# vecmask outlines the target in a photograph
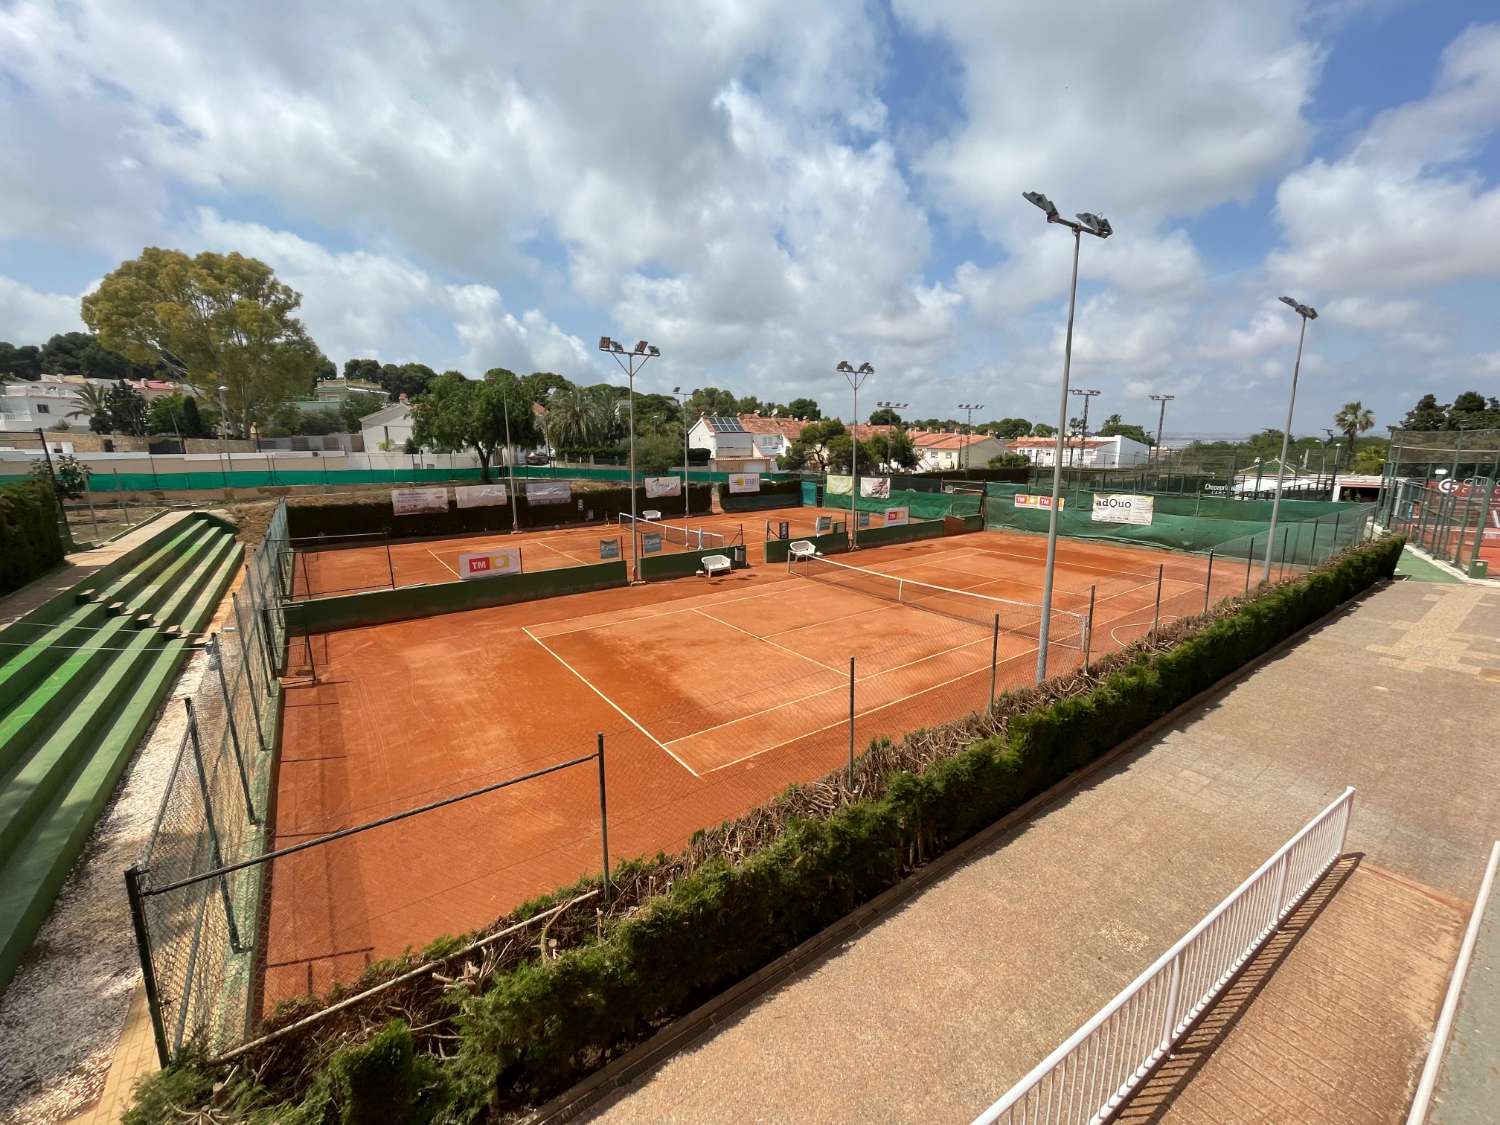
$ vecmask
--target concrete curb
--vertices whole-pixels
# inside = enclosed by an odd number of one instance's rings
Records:
[[[1003,839],[1041,810],[1078,790],[1084,783],[1171,725],[1327,624],[1355,608],[1365,598],[1388,585],[1392,579],[1382,579],[1281,641],[1121,742],[1117,746],[954,847],[822,931],[657,1032],[653,1036],[538,1108],[526,1121],[527,1125],[552,1125],[574,1119],[660,1065],[699,1038],[728,1021],[811,962],[885,917],[927,886],[952,872],[977,852]]]

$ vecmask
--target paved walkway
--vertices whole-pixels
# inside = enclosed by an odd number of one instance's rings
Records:
[[[1500,833],[1500,789],[1494,785],[1494,732],[1500,729],[1500,593],[1477,586],[1399,582],[1377,592],[1157,737],[909,903],[599,1109],[595,1121],[966,1121],[1013,1083],[1222,898],[1298,827],[1351,783],[1359,788],[1348,847],[1437,902],[1473,900],[1491,839]],[[1398,1049],[1382,1067],[1381,1088],[1408,1092],[1422,1061]],[[1413,1021],[1435,1019],[1438,1002],[1425,992],[1413,1008]],[[1448,923],[1428,918],[1418,926],[1445,942]],[[1328,1000],[1306,984],[1302,998],[1310,1009]],[[1405,972],[1398,959],[1381,972]]]

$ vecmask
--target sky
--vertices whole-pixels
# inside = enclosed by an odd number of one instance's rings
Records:
[[[79,297],[146,245],[250,254],[303,294],[303,321],[326,354],[445,368],[553,370],[579,382],[623,379],[597,338],[647,339],[662,350],[636,381],[647,392],[711,384],[776,402],[807,394],[847,419],[851,393],[835,363],[873,364],[859,413],[884,400],[910,403],[906,417],[962,417],[958,402],[983,404],[978,416],[1057,420],[1072,238],[1020,197],[1040,189],[1064,211],[1107,215],[1116,235],[1081,245],[1072,385],[1101,390],[1090,411],[1156,426],[1152,393],[1172,394],[1167,432],[1232,435],[1283,425],[1299,324],[1282,293],[1318,308],[1303,355],[1295,431],[1318,433],[1343,401],[1362,400],[1383,428],[1425,393],[1500,392],[1500,13],[1491,0],[1258,0],[1253,4],[1190,4],[1177,0],[961,0],[495,3],[206,4],[169,0],[0,1],[0,339],[29,344],[80,326]]]

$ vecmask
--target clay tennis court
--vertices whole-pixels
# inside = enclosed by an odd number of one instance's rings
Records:
[[[854,658],[856,745],[968,714],[988,701],[995,630],[963,595],[1002,598],[998,689],[1031,683],[1035,662],[1035,610],[1028,624],[1024,605],[1039,601],[1045,541],[1025,535],[986,531],[835,556],[891,577],[948,590],[917,605],[887,601],[841,572],[809,579],[780,566],[575,595],[315,636],[319,682],[286,689],[275,848],[591,752],[605,735],[611,855],[617,859],[679,848],[697,830],[736,815],[794,782],[812,779],[844,763],[848,750],[850,658]],[[589,763],[274,862],[263,1000],[268,1004],[351,979],[370,961],[483,925],[527,899],[600,869],[597,771]],[[1059,545],[1056,605],[1080,616],[1094,594],[1093,653],[1124,645],[1150,629],[1160,573],[1163,620],[1203,610],[1205,560],[1146,549],[1063,540]],[[1052,674],[1078,665],[1081,637],[1061,614],[1053,627]],[[1213,575],[1213,601],[1243,589],[1245,565],[1220,564]]]
[[[629,524],[614,523],[474,535],[436,540],[384,540],[371,536],[296,541],[292,596],[300,598],[451,581],[459,577],[459,554],[505,547],[519,547],[525,572],[572,567],[632,556]],[[813,535],[817,515],[847,522],[849,511],[798,507],[734,513],[703,514],[684,519],[679,512],[663,512],[662,519],[673,527],[704,532],[703,547],[744,543],[752,565],[763,562],[766,525],[786,523],[791,535]],[[688,543],[678,542],[668,533],[661,543],[661,554],[678,553],[697,548],[695,536],[690,534]],[[601,554],[601,543],[616,544],[621,553],[615,557]],[[648,524],[641,524],[643,531],[653,530]]]

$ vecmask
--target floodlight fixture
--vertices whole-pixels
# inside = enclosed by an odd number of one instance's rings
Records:
[[[600,336],[598,348],[602,351],[609,352],[613,350],[613,343],[610,337],[606,336]]]
[[[854,370],[847,360],[840,360],[836,366],[835,370],[841,373],[852,374]]]
[[[1054,203],[1047,197],[1039,192],[1029,191],[1021,193],[1025,199],[1046,212],[1049,222],[1059,220],[1059,213]]]
[[[1315,309],[1299,302],[1288,296],[1281,296],[1280,301],[1292,308],[1305,320],[1316,319],[1318,315]]]
[[[1113,233],[1112,228],[1108,220],[1096,214],[1086,212],[1077,214],[1077,218],[1086,230],[1095,235],[1102,238],[1107,238]]]
[[[864,375],[872,375],[875,373],[872,365],[864,361],[858,369],[858,373]]]
[[[852,425],[858,426],[859,411],[858,406],[858,389],[875,371],[870,362],[863,362],[857,369],[846,360],[840,360],[835,367],[835,371],[844,374],[851,387],[853,399]],[[851,429],[851,475],[852,481],[850,535],[850,550],[857,549],[858,528],[857,507],[857,498],[859,494],[858,469],[858,456],[859,444]]]
[[[610,353],[627,375],[629,388],[629,475],[631,499],[632,533],[632,580],[640,582],[639,555],[639,535],[634,529],[636,510],[636,486],[634,388],[634,379],[638,371],[649,359],[660,356],[660,350],[644,340],[638,340],[634,348],[628,351],[619,340],[606,336],[600,336],[599,350]],[[684,473],[686,478],[686,433],[685,435]],[[684,495],[689,491],[684,486]]]
[[[1277,482],[1267,534],[1261,582],[1266,583],[1270,582],[1272,558],[1280,506],[1284,485],[1286,462],[1293,421],[1301,358],[1308,321],[1317,317],[1316,310],[1299,302],[1288,296],[1281,296],[1280,301],[1296,311],[1301,319],[1298,344],[1291,385],[1286,423],[1284,427],[1277,473]],[[1286,549],[1283,545],[1283,566]]]

